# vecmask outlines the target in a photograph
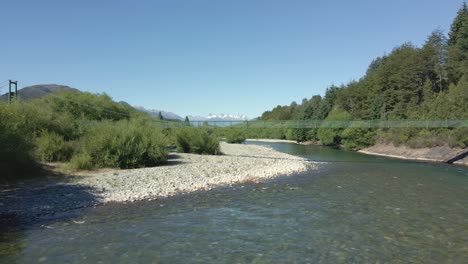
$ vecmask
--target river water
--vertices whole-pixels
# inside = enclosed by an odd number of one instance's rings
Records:
[[[254,143],[271,146],[278,150],[320,161],[318,169],[290,177],[283,177],[261,184],[249,184],[176,197],[163,200],[111,205],[75,212],[72,217],[61,218],[2,234],[0,245],[0,263],[7,263],[84,263],[156,263],[272,263],[383,263],[468,263],[468,167],[396,160],[321,147],[279,143]]]

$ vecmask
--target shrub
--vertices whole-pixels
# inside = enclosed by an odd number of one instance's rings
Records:
[[[21,175],[28,173],[36,168],[36,164],[33,158],[33,152],[34,146],[32,138],[32,133],[23,126],[26,122],[21,116],[16,114],[15,106],[12,105],[8,106],[5,104],[0,103],[0,172],[1,170],[0,180],[11,180]]]
[[[176,150],[179,152],[187,153],[191,153],[191,144],[192,138],[194,133],[189,130],[191,129],[180,129],[180,130],[176,132],[176,137],[175,135],[176,143]]]
[[[459,147],[464,148],[468,147],[468,128],[456,128],[451,132],[451,136],[453,139],[454,143],[451,144],[453,148],[454,147]]]
[[[330,146],[333,145],[339,145],[341,142],[341,129],[323,128],[319,128],[317,133],[317,137],[320,141],[322,145]]]
[[[93,168],[94,167],[93,165],[92,158],[89,154],[85,153],[79,153],[75,155],[74,155],[70,161],[69,167],[73,170],[88,170]]]
[[[193,139],[192,150],[193,153],[199,154],[216,155],[220,154],[220,147],[218,138],[212,135],[211,135],[204,131],[201,131],[199,135]]]
[[[344,129],[340,128],[319,128],[317,132],[317,137],[323,145],[339,145],[341,142],[341,135]],[[351,115],[347,112],[339,108],[340,107],[337,107],[333,108],[331,112],[330,112],[325,120],[330,121],[345,121],[351,119]]]
[[[244,132],[239,129],[234,129],[232,128],[228,130],[226,134],[226,141],[229,143],[235,143],[240,144],[245,142],[246,138],[246,136]]]
[[[116,122],[106,121],[97,123],[87,131],[87,133],[79,140],[80,154],[86,154],[90,156],[92,160],[93,167],[108,167],[131,168],[159,165],[167,160],[168,153],[166,141],[162,133],[155,127],[150,124],[140,123],[137,121],[130,121],[125,120]]]
[[[346,128],[341,135],[343,144],[346,149],[358,150],[369,146],[374,144],[375,142],[375,132],[369,129],[361,128]]]
[[[398,146],[406,144],[417,132],[417,128],[392,128],[388,129],[380,129],[377,133],[377,138],[380,143],[388,144],[393,143],[393,145]]]
[[[203,154],[216,155],[220,153],[219,141],[217,137],[209,132],[208,130],[201,128],[183,128],[178,130],[176,134],[176,147],[178,152],[189,153]]]
[[[35,153],[38,158],[43,161],[69,161],[73,153],[73,149],[70,143],[64,141],[63,137],[59,135],[54,132],[49,132],[44,130],[41,135],[37,140],[36,145],[36,149]]]

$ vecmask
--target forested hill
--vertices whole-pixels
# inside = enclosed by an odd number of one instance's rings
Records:
[[[79,92],[79,90],[68,86],[63,85],[51,84],[41,84],[39,85],[35,85],[26,87],[22,89],[18,90],[18,97],[22,100],[30,100],[44,97],[52,93],[57,93],[63,91],[72,91]],[[8,95],[7,93],[1,96],[0,97],[0,101],[7,101],[8,99]]]
[[[365,75],[360,79],[339,87],[333,86],[329,87],[323,97],[318,95],[303,99],[299,105],[295,101],[288,106],[278,106],[273,109],[262,114],[261,120],[318,119],[423,119],[468,119],[468,9],[465,3],[460,9],[447,36],[440,29],[431,33],[422,47],[417,47],[410,43],[405,43],[397,47],[389,54],[375,59],[371,62]],[[374,140],[389,140],[398,143],[404,143],[421,137],[432,138],[433,143],[423,142],[423,145],[443,144],[441,137],[449,141],[454,139],[459,146],[468,145],[468,131],[440,129],[421,131],[401,130],[391,129],[387,131],[360,131],[361,134],[367,134],[367,141],[362,144],[350,144],[355,148],[364,145],[372,144]],[[328,144],[339,144],[349,131],[336,131],[326,139],[318,130],[293,130],[290,136],[299,141],[317,139]],[[457,133],[465,134],[465,139]]]

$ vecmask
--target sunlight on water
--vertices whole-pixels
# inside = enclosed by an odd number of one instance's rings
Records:
[[[231,188],[177,197],[161,201],[150,201],[124,205],[111,205],[88,210],[72,219],[56,220],[12,233],[3,234],[0,246],[0,262],[9,263],[16,262],[96,262],[113,263],[158,262],[180,263],[257,262],[261,263],[282,262],[323,262],[327,263],[348,262],[380,262],[463,263],[468,257],[468,169],[464,167],[394,160],[319,147],[264,143],[282,151],[330,163],[321,164],[318,169],[292,177],[283,177],[264,184],[242,185]]]

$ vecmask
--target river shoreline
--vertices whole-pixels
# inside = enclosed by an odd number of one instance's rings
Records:
[[[19,218],[26,219],[52,215],[77,209],[91,207],[111,203],[121,203],[145,200],[154,200],[199,191],[209,190],[219,187],[227,187],[247,182],[259,183],[280,176],[290,175],[316,168],[316,164],[302,158],[280,152],[268,147],[252,145],[236,144],[228,144],[221,141],[221,151],[225,154],[216,156],[176,153],[172,153],[167,165],[157,167],[125,170],[115,169],[110,169],[94,172],[82,172],[73,176],[37,180],[14,185],[1,187],[0,198],[0,222],[8,221]]]
[[[451,163],[453,162],[448,162],[455,157],[462,155],[467,152],[467,149],[455,148],[451,148],[447,146],[441,146],[429,148],[423,148],[413,149],[406,146],[396,146],[389,144],[376,144],[376,145],[357,151],[360,153],[371,155],[382,156],[392,158],[402,159],[409,160],[430,162],[447,163]],[[458,165],[468,165],[468,157],[465,157],[455,161],[454,160],[453,164]]]
[[[356,152],[368,155],[378,156],[408,160],[428,162],[447,163],[458,165],[468,166],[468,155],[452,162],[448,162],[454,158],[468,152],[468,149],[456,148],[452,148],[448,146],[440,146],[429,148],[410,148],[406,146],[395,146],[391,144],[377,144],[367,148],[359,150]],[[308,146],[310,145],[317,146],[321,145],[316,141],[297,142],[291,140],[273,139],[248,139],[249,141],[256,142],[286,143],[291,143]]]

